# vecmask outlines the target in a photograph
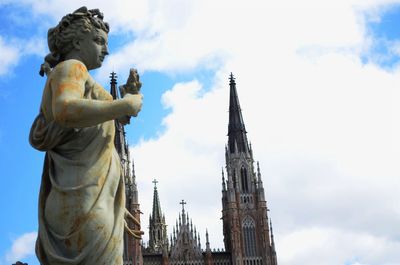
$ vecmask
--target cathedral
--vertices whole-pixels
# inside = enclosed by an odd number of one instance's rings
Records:
[[[229,107],[228,141],[225,147],[225,170],[222,170],[222,224],[225,250],[211,250],[210,246],[208,230],[205,235],[206,241],[205,248],[201,247],[200,235],[185,209],[185,200],[180,202],[182,209],[175,224],[170,224],[173,228],[172,234],[168,236],[166,223],[164,214],[162,213],[156,180],[153,181],[154,187],[152,212],[149,217],[149,242],[145,248],[141,240],[131,236],[127,231],[124,236],[124,265],[277,265],[277,258],[271,221],[268,217],[268,211],[259,163],[255,168],[252,147],[247,140],[247,134],[241,112],[235,79],[231,73],[229,80],[230,93]],[[123,126],[116,121],[116,131],[115,144],[121,159],[121,165],[125,175],[126,197],[126,207],[137,222],[130,220],[127,226],[134,231],[140,231],[140,211],[134,166],[131,160]],[[115,99],[119,97],[116,87],[116,74],[111,73],[111,93]]]

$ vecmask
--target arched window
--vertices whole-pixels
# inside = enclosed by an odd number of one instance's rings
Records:
[[[252,257],[256,256],[256,229],[254,220],[249,216],[246,216],[243,221],[242,223],[243,239],[245,253],[244,253],[246,257]]]
[[[241,168],[241,181],[242,191],[246,193],[250,192],[249,191],[248,186],[248,182],[247,171],[245,167],[243,165]]]

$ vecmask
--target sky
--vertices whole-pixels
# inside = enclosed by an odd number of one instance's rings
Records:
[[[221,171],[225,164],[224,147],[227,141],[229,90],[229,73],[234,73],[245,125],[253,148],[255,160],[259,162],[274,230],[279,265],[400,265],[400,166],[400,26],[400,1],[382,0],[291,1],[251,0],[247,1],[225,0],[130,0],[98,1],[0,0],[0,175],[2,183],[0,190],[0,265],[7,265],[19,260],[37,265],[34,250],[37,227],[37,201],[44,155],[29,145],[28,136],[31,124],[38,111],[45,78],[38,76],[39,67],[48,51],[46,38],[48,29],[56,25],[62,16],[84,5],[101,9],[110,25],[109,44],[110,53],[102,67],[90,73],[105,89],[109,87],[109,72],[115,71],[121,84],[125,82],[131,67],[138,68],[143,85],[144,103],[141,113],[126,129],[138,184],[143,226],[146,233],[153,195],[153,179],[157,179],[160,201],[170,232],[181,209],[180,201],[184,198],[189,215],[200,234],[203,248],[205,244],[205,230],[209,230],[211,248],[223,249],[221,213]]]

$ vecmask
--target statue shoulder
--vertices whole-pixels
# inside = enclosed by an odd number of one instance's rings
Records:
[[[71,79],[75,81],[82,82],[86,82],[90,77],[90,76],[86,67],[81,61],[73,59],[69,59],[71,60],[67,60],[63,61],[56,65],[51,74],[53,78]]]

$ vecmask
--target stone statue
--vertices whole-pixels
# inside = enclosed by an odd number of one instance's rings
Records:
[[[132,70],[128,83],[121,89],[125,92],[122,99],[114,100],[108,92],[92,78],[88,71],[99,68],[108,52],[108,38],[109,26],[103,19],[103,14],[97,9],[91,10],[83,7],[70,14],[64,16],[57,26],[48,30],[48,45],[50,51],[41,67],[40,74],[48,76],[44,89],[39,114],[33,123],[30,133],[30,143],[34,148],[46,152],[39,197],[39,227],[36,245],[36,253],[41,265],[122,265],[124,226],[134,237],[140,237],[140,231],[131,230],[126,224],[125,218],[134,218],[125,210],[125,187],[119,157],[114,146],[114,137],[115,131],[114,120],[117,119],[126,124],[126,117],[136,116],[142,107],[142,95],[138,93],[141,84],[136,71]]]

